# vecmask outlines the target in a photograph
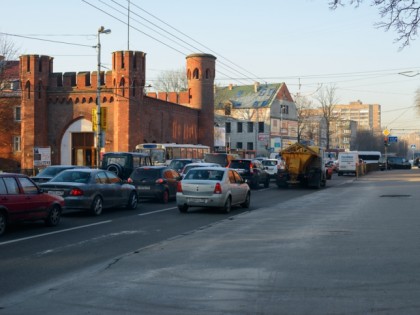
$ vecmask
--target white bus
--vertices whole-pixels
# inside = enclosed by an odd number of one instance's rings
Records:
[[[169,164],[172,159],[186,158],[197,159],[204,159],[205,154],[210,153],[210,147],[203,145],[184,144],[166,143],[144,143],[136,146],[136,152],[141,152],[150,154],[151,157],[154,164],[157,165]]]
[[[359,157],[359,159],[361,159],[367,164],[369,164],[378,163],[381,157],[381,152],[379,151],[358,151]]]

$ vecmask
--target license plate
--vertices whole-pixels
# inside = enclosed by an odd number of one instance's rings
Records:
[[[150,190],[150,186],[137,186],[137,189],[140,190]]]
[[[60,196],[63,196],[64,195],[64,191],[48,191],[48,194]]]
[[[189,202],[202,203],[206,203],[206,199],[198,198],[191,198],[187,201]]]

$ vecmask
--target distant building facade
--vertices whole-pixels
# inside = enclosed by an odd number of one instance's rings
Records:
[[[227,148],[219,148],[222,150],[227,150],[238,153],[242,156],[246,157],[267,156],[271,153],[278,152],[283,148],[297,141],[297,115],[296,106],[285,83],[273,84],[261,84],[257,82],[252,85],[245,85],[239,86],[230,85],[226,87],[219,87],[215,88],[215,123],[220,126],[224,126],[226,133],[226,144]]]
[[[51,153],[51,164],[68,164],[94,166],[98,164],[96,160],[96,140],[93,128],[93,111],[97,106],[97,90],[100,89],[101,96],[100,103],[106,114],[103,118],[106,124],[104,152],[119,151],[134,151],[137,144],[145,142],[167,143],[171,142],[209,145],[212,149],[214,142],[214,100],[215,56],[208,54],[193,54],[186,57],[188,86],[188,91],[177,93],[155,93],[145,94],[146,53],[138,51],[117,51],[112,54],[112,70],[105,72],[53,73],[53,57],[38,55],[24,55],[19,58],[19,89],[15,91],[5,91],[0,94],[1,125],[8,124],[4,129],[0,138],[3,143],[0,153],[1,169],[7,169],[12,163],[24,169],[32,169],[34,165],[34,148],[49,148]],[[100,87],[97,86],[97,75],[100,75]],[[19,143],[13,141],[14,137],[18,138]]]

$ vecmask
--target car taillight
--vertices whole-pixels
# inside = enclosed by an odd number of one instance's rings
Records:
[[[82,190],[78,188],[74,188],[70,191],[69,195],[74,196],[80,196],[84,194]]]
[[[253,167],[254,166],[250,165],[250,173],[253,174]]]
[[[158,179],[154,182],[157,184],[163,184],[164,182],[165,181],[161,178]]]
[[[133,183],[133,180],[130,178],[128,178],[127,181],[129,183]]]
[[[212,193],[217,194],[222,194],[222,190],[221,185],[220,183],[216,183],[214,190],[214,192]]]
[[[183,193],[181,192],[183,192],[182,187],[182,186],[181,182],[178,182],[177,187],[177,192]]]

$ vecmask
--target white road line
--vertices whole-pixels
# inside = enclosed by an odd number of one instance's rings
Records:
[[[138,216],[144,216],[156,213],[163,212],[176,209],[178,207],[171,207],[173,208],[168,208],[155,211],[144,213],[138,214]]]
[[[14,243],[30,239],[32,239],[55,234],[62,233],[74,230],[85,228],[97,225],[99,225],[112,222],[112,220],[106,220],[108,221],[103,221],[87,225],[80,226],[72,228],[62,230],[58,231],[41,234],[23,238],[7,241],[4,242],[0,242],[0,246],[3,245]]]

